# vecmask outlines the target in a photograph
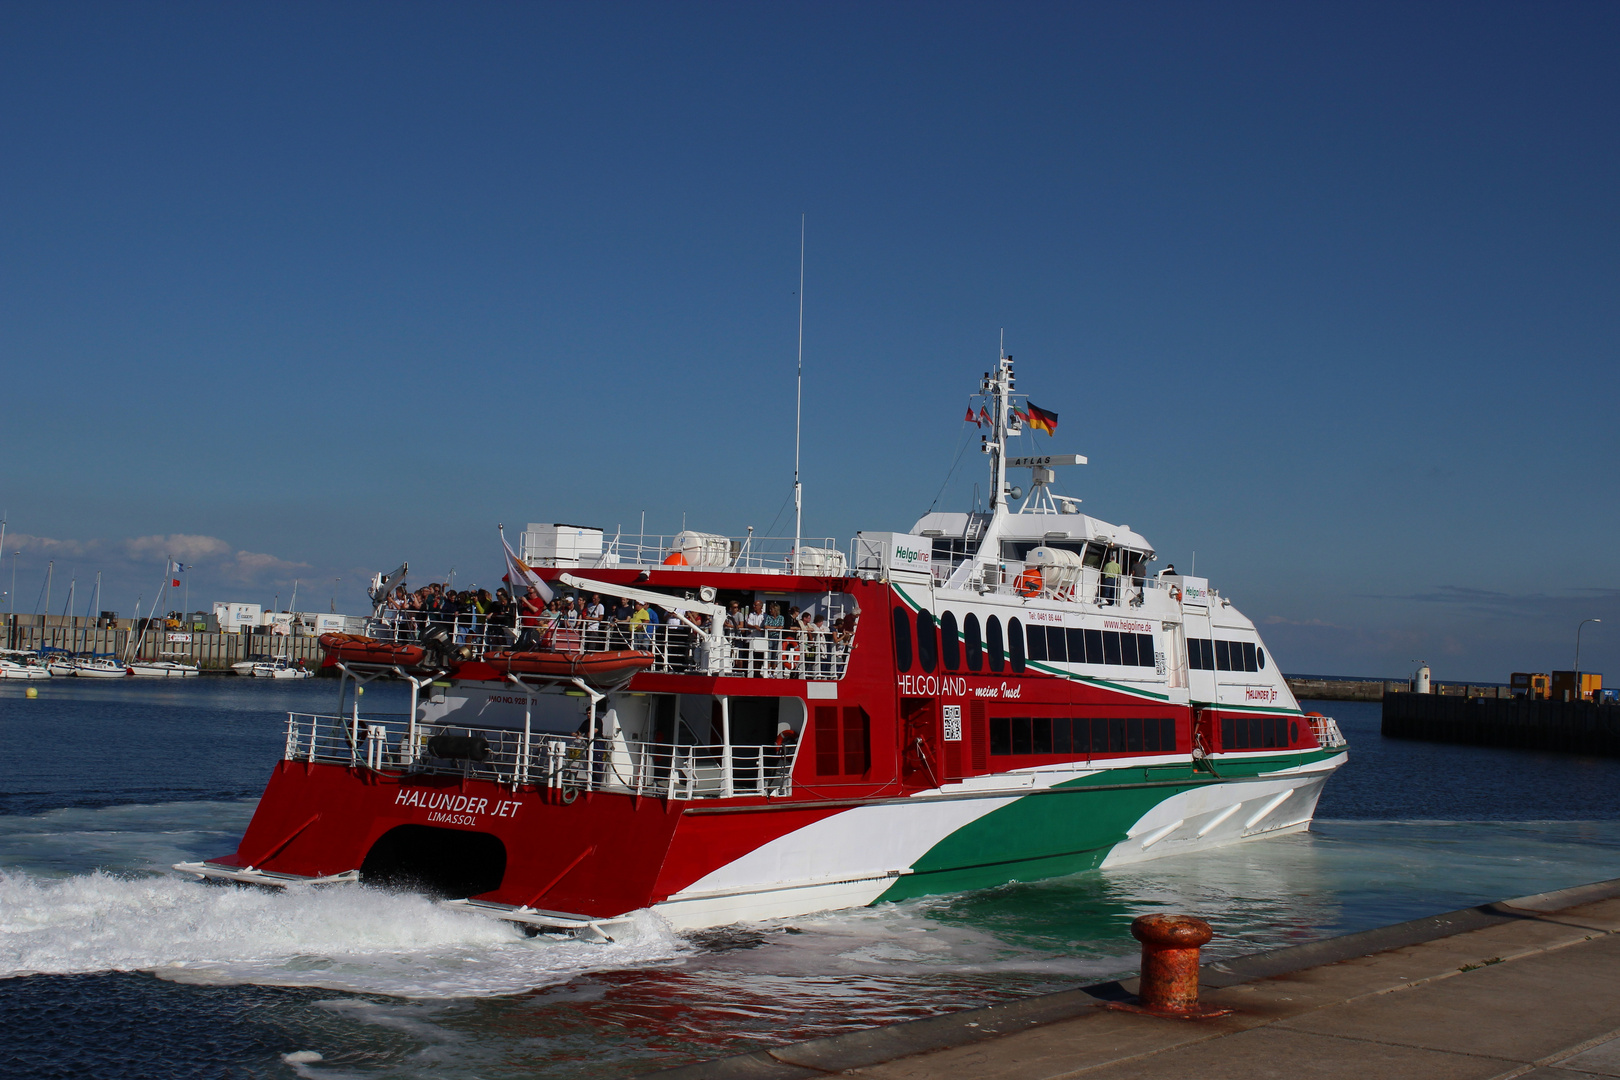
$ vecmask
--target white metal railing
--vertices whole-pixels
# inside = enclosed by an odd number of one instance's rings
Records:
[[[652,652],[652,672],[667,674],[701,674],[780,679],[839,680],[845,675],[854,631],[725,628],[717,645],[684,623],[599,620],[563,621],[543,616],[539,625],[514,631],[509,627],[492,627],[463,616],[460,623],[437,617],[382,620],[372,625],[370,635],[378,641],[416,643],[435,628],[444,628],[452,649],[466,648],[473,659],[492,649],[576,653],[628,650]]]
[[[418,774],[449,775],[483,779],[516,787],[529,785],[559,791],[566,800],[583,791],[599,790],[687,799],[790,795],[795,747],[673,744],[553,734],[449,724],[415,724],[414,731],[408,717],[348,716],[288,713],[285,754],[286,760],[344,764],[397,775]]]
[[[539,566],[561,565],[586,569],[632,565],[742,572],[791,573],[794,568],[795,539],[791,537],[767,537],[750,534],[734,537],[685,531],[677,534],[616,534],[610,538],[604,536],[600,553],[588,552],[576,558],[558,559],[536,558],[530,561]],[[843,575],[849,565],[835,538],[803,537],[797,542],[799,572],[812,575],[831,574]],[[526,551],[533,534],[522,534]]]
[[[1334,718],[1315,716],[1309,718],[1312,730],[1321,748],[1330,749],[1347,746],[1347,741],[1340,730]]]

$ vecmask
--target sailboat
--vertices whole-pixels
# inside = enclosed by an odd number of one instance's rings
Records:
[[[165,576],[139,636],[129,651],[125,664],[126,674],[137,677],[156,678],[194,677],[200,673],[200,666],[167,659],[151,660],[139,659],[146,632],[155,616],[155,612],[173,579],[171,575],[184,569],[172,560],[167,560]]]

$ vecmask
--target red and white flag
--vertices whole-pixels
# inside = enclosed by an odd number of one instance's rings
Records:
[[[553,591],[512,549],[504,537],[504,530],[501,530],[501,539],[505,555],[507,571],[502,580],[513,587],[513,600],[519,599],[520,591],[532,585],[548,604],[554,597]]]

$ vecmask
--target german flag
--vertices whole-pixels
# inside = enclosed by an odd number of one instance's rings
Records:
[[[1041,409],[1030,402],[1027,407],[1028,425],[1032,429],[1043,432],[1049,435],[1054,435],[1058,421],[1058,414]]]

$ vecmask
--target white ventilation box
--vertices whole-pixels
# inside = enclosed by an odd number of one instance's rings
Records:
[[[557,523],[529,523],[522,537],[521,556],[525,562],[535,566],[562,567],[595,566],[601,557],[603,546],[603,533],[601,529]]]

